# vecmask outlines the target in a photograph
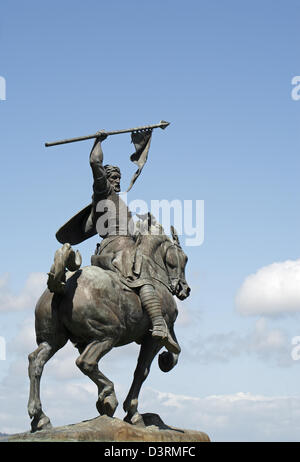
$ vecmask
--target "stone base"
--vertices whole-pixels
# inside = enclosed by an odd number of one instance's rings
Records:
[[[169,426],[163,423],[158,414],[142,414],[140,419],[133,425],[125,422],[117,418],[111,418],[107,416],[100,416],[96,418],[78,423],[44,430],[33,433],[29,432],[11,435],[4,440],[8,442],[67,442],[83,441],[98,442],[209,442],[210,440],[207,434],[199,431],[185,430]]]

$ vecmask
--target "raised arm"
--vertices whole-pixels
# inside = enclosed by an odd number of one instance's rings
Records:
[[[106,137],[106,135],[100,135],[95,141],[92,149],[90,155],[90,164],[92,171],[94,180],[93,189],[95,194],[101,194],[107,190],[108,186],[108,182],[103,164],[103,153],[101,145],[101,141],[103,141]]]

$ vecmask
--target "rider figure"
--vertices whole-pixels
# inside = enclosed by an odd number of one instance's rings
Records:
[[[133,263],[136,250],[136,240],[134,234],[134,225],[131,213],[125,203],[118,194],[120,191],[120,185],[121,173],[119,167],[108,165],[103,166],[103,155],[101,143],[107,136],[100,133],[94,144],[90,154],[90,164],[93,175],[93,192],[91,212],[85,224],[86,230],[90,228],[92,223],[97,223],[96,228],[99,235],[103,238],[99,250],[99,255],[104,263],[103,267],[117,271],[125,278],[130,279],[137,279],[133,271]],[[152,323],[152,336],[160,340],[165,347],[170,351],[177,354],[180,352],[180,347],[171,336],[165,321],[162,315],[161,304],[150,278],[149,282],[137,287],[142,306],[146,311]],[[105,223],[103,220],[105,216]]]

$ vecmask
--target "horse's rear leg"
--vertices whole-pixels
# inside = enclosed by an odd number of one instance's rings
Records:
[[[30,391],[28,405],[28,410],[29,416],[33,419],[31,423],[32,431],[35,431],[51,427],[50,419],[43,413],[40,397],[40,381],[45,363],[54,355],[58,348],[55,348],[46,342],[42,342],[35,351],[28,355],[29,365],[28,370],[30,381]]]
[[[114,389],[114,384],[102,373],[98,370],[98,362],[106,353],[112,349],[114,342],[110,339],[102,342],[98,341],[94,341],[83,348],[79,346],[80,356],[76,359],[76,364],[82,372],[90,378],[98,387],[98,399],[96,405],[98,412],[102,415],[107,415],[112,417],[118,405],[118,403]]]
[[[150,371],[150,368],[153,360],[156,355],[162,347],[161,342],[158,340],[154,339],[151,335],[147,335],[143,340],[141,346],[137,364],[134,374],[134,378],[131,387],[123,405],[124,410],[127,414],[124,419],[126,421],[130,423],[136,423],[140,417],[138,413],[138,398],[142,384],[146,379]]]

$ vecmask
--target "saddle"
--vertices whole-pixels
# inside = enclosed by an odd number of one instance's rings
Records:
[[[99,267],[106,271],[111,271],[117,274],[119,279],[123,286],[124,290],[134,291],[146,284],[149,284],[155,287],[155,280],[161,283],[171,292],[169,280],[167,274],[163,272],[163,269],[157,265],[155,261],[150,257],[142,253],[137,245],[134,251],[134,255],[130,255],[130,264],[132,271],[130,271],[130,275],[124,274],[123,265],[119,262],[123,259],[120,252],[117,256],[112,252],[102,253],[104,246],[102,246],[103,240],[102,243],[97,245],[94,255],[91,256],[91,265]]]

